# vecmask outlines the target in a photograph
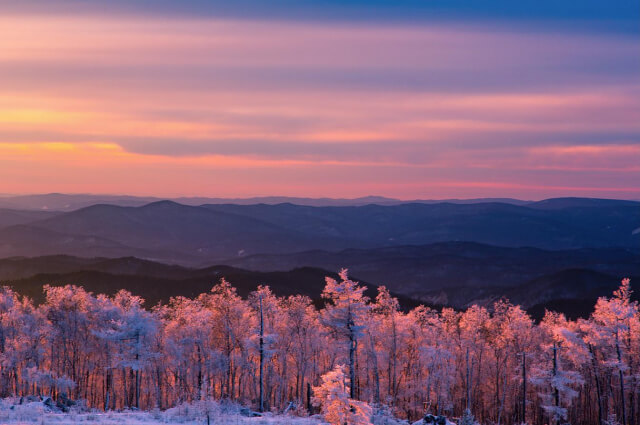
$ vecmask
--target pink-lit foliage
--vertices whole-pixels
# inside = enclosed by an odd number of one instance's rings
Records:
[[[53,399],[82,399],[90,407],[108,410],[128,408],[165,409],[184,403],[225,398],[256,409],[259,397],[259,336],[262,336],[264,409],[297,414],[320,413],[331,424],[379,423],[389,413],[414,421],[426,413],[494,424],[558,424],[562,423],[601,424],[614,419],[622,424],[640,423],[638,393],[640,386],[640,316],[637,303],[632,301],[630,282],[626,279],[612,297],[599,299],[590,318],[573,321],[551,311],[537,325],[522,308],[503,300],[488,307],[473,306],[462,312],[445,307],[441,312],[422,306],[406,312],[383,286],[374,300],[366,298],[363,287],[350,279],[344,269],[339,280],[327,279],[322,308],[303,296],[278,297],[263,285],[244,300],[224,278],[207,293],[191,298],[177,297],[167,304],[145,309],[142,299],[123,290],[112,296],[90,294],[79,286],[45,287],[45,302],[38,306],[7,287],[0,288],[0,396],[52,395]],[[261,317],[265,331],[259,335]]]

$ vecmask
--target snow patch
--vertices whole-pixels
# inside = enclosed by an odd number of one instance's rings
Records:
[[[73,409],[67,413],[51,410],[42,402],[25,402],[21,405],[19,399],[12,398],[0,400],[0,424],[7,425],[28,425],[32,424],[63,425],[156,425],[167,424],[200,425],[206,424],[217,425],[327,425],[318,417],[299,417],[266,413],[260,417],[248,417],[243,414],[243,408],[237,405],[229,403],[219,403],[214,401],[186,403],[164,411],[156,410],[148,412],[138,411],[103,412],[97,411],[82,411],[78,409]]]

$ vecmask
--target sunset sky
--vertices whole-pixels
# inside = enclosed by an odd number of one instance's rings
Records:
[[[0,1],[0,193],[99,193],[169,196],[215,196],[236,197],[270,195],[349,197],[380,195],[406,199],[505,197],[533,199],[561,196],[583,196],[640,199],[640,3],[636,0],[487,0],[253,1],[158,0]]]

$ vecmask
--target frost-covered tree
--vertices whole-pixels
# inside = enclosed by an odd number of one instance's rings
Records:
[[[519,374],[512,378],[520,383],[519,400],[514,399],[520,414],[520,420],[523,424],[527,422],[527,408],[529,400],[528,393],[529,388],[527,384],[529,379],[528,370],[528,366],[536,339],[536,329],[530,316],[519,306],[508,304],[504,304],[500,307],[502,310],[499,315],[500,319],[500,330],[505,341],[507,349],[510,355],[507,357],[513,361],[512,368],[519,370]]]
[[[405,313],[391,294],[382,287],[373,302],[364,296],[364,289],[342,272],[339,281],[328,279],[323,306],[304,296],[279,297],[266,287],[259,287],[245,299],[224,279],[209,292],[192,298],[176,297],[166,304],[147,308],[142,299],[124,290],[113,295],[94,295],[77,286],[45,287],[44,301],[37,305],[11,288],[0,288],[0,394],[7,397],[36,395],[51,397],[64,408],[69,399],[81,399],[91,407],[109,409],[165,409],[184,403],[206,404],[212,399],[227,399],[260,408],[260,370],[263,366],[263,409],[307,414],[312,398],[337,423],[368,423],[370,412],[365,400],[375,404],[376,418],[394,415],[412,422],[429,414],[463,418],[467,406],[480,424],[514,425],[523,422],[539,424],[578,423],[588,425],[605,425],[608,421],[628,425],[640,423],[639,380],[640,344],[640,314],[627,279],[611,298],[600,298],[590,318],[573,321],[550,311],[538,325],[522,308],[500,300],[490,307],[473,306],[461,312],[447,307],[439,311],[421,305]]]
[[[50,326],[47,344],[49,349],[49,365],[53,378],[65,383],[64,388],[54,385],[51,391],[54,397],[72,390],[72,398],[79,398],[87,393],[90,385],[87,374],[91,375],[100,361],[99,351],[101,346],[95,332],[96,328],[105,324],[99,320],[99,312],[100,308],[95,297],[80,287],[74,286],[55,287],[51,286],[45,286],[45,303],[43,307],[43,312]],[[67,386],[67,382],[73,383]]]
[[[548,415],[552,423],[558,424],[567,419],[567,408],[578,395],[577,387],[583,383],[582,375],[577,371],[588,362],[588,353],[584,344],[575,333],[571,325],[562,314],[547,311],[540,327],[543,336],[537,360],[532,371],[532,383],[536,384],[540,390],[539,395],[543,403],[541,407]]]
[[[214,345],[222,348],[222,358],[225,368],[225,374],[223,384],[221,388],[223,397],[238,399],[245,397],[245,387],[243,383],[251,377],[253,371],[246,369],[249,365],[247,351],[251,336],[256,328],[254,316],[246,301],[241,298],[234,287],[223,278],[209,293],[200,295],[197,299],[202,306],[212,312],[212,320],[210,324],[213,328]]]
[[[347,386],[349,380],[345,374],[343,365],[338,365],[332,370],[323,375],[321,385],[313,389],[315,395],[313,400],[315,405],[320,407],[326,421],[333,425],[367,425],[371,423],[372,410],[367,403],[355,400],[349,397],[347,390]]]
[[[158,325],[156,316],[142,307],[145,300],[121,289],[113,298],[113,304],[118,310],[119,318],[114,336],[119,341],[120,347],[117,360],[118,366],[129,372],[127,406],[140,408],[141,381],[141,374],[145,369],[152,358],[157,357],[161,354],[154,351],[152,342],[158,329]],[[127,389],[127,380],[123,374],[123,386]]]
[[[589,345],[594,365],[594,372],[598,381],[598,386],[600,417],[604,417],[602,372],[611,373],[617,381],[618,387],[617,396],[611,397],[617,417],[621,420],[623,425],[628,425],[627,398],[626,382],[630,376],[634,388],[637,381],[636,375],[638,347],[637,343],[638,339],[637,331],[640,327],[638,323],[640,315],[637,302],[631,300],[630,279],[623,279],[619,289],[615,292],[612,298],[601,297],[598,300],[590,320],[582,322],[582,327],[585,332],[585,339]],[[635,396],[631,402],[636,403]],[[632,409],[637,410],[635,404]]]
[[[308,411],[311,407],[311,382],[315,376],[319,375],[318,366],[318,357],[326,348],[321,330],[319,315],[310,298],[305,296],[291,296],[281,301],[281,306],[285,315],[280,322],[283,329],[283,337],[290,341],[291,351],[291,361],[296,374],[292,378],[293,392],[299,405],[305,405]]]
[[[323,322],[332,332],[336,338],[347,341],[348,347],[350,398],[356,399],[356,370],[355,358],[358,339],[362,336],[368,309],[368,300],[364,293],[366,288],[349,279],[347,269],[342,269],[340,273],[340,281],[327,277],[325,286],[322,295],[329,303],[325,308],[322,316]]]
[[[280,350],[282,340],[277,333],[280,325],[283,319],[278,300],[269,287],[260,285],[258,289],[249,295],[249,303],[256,318],[253,339],[258,356],[258,404],[260,412],[265,410],[265,393],[271,393],[274,388],[278,393],[278,402],[283,403],[286,397],[283,384],[277,377],[276,369],[287,371],[287,349]]]
[[[379,351],[380,356],[376,356],[376,369],[379,369],[378,361],[383,361],[386,365],[386,371],[385,376],[387,383],[386,387],[388,400],[391,405],[396,405],[399,391],[399,372],[400,350],[406,336],[405,331],[404,315],[400,312],[400,308],[398,300],[392,296],[384,286],[378,287],[378,293],[372,308],[374,313],[372,326],[376,326],[375,331],[378,337]]]
[[[473,409],[474,392],[481,390],[474,382],[478,383],[483,379],[485,353],[488,349],[487,344],[487,337],[490,319],[489,312],[485,308],[474,305],[467,309],[460,317],[460,337],[461,341],[460,352],[464,354],[465,374],[464,380],[465,384],[466,399],[466,409]]]

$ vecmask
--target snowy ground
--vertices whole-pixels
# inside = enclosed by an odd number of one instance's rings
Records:
[[[196,425],[328,425],[320,416],[304,417],[266,413],[260,417],[248,417],[251,411],[239,405],[232,403],[221,403],[214,401],[205,401],[182,405],[165,411],[132,411],[112,412],[92,411],[78,406],[74,407],[67,413],[60,412],[57,408],[48,406],[42,401],[20,402],[19,398],[0,399],[0,425],[154,425],[171,424]],[[373,425],[409,425],[408,422],[395,419],[385,410],[378,410],[371,419]],[[449,421],[446,425],[454,425]]]
[[[29,414],[8,415],[3,412],[0,416],[0,423],[10,425],[30,425],[34,424],[43,425],[78,425],[82,424],[91,425],[154,425],[169,424],[202,425],[207,423],[206,419],[186,419],[177,417],[173,418],[146,412],[126,413],[83,413],[79,414],[69,413],[46,413],[34,415],[31,411]],[[271,415],[263,417],[250,418],[239,415],[219,415],[210,417],[210,425],[273,425],[277,424],[288,425],[318,425],[326,423],[318,419]]]
[[[82,425],[152,425],[169,424],[200,425],[207,424],[207,415],[205,411],[209,410],[209,424],[214,425],[316,425],[326,424],[321,419],[267,414],[262,417],[247,417],[239,413],[237,409],[220,407],[218,404],[205,406],[201,405],[185,405],[165,411],[141,412],[88,412],[72,411],[68,413],[54,412],[37,402],[22,404],[14,404],[12,400],[0,400],[0,424],[5,425]]]

